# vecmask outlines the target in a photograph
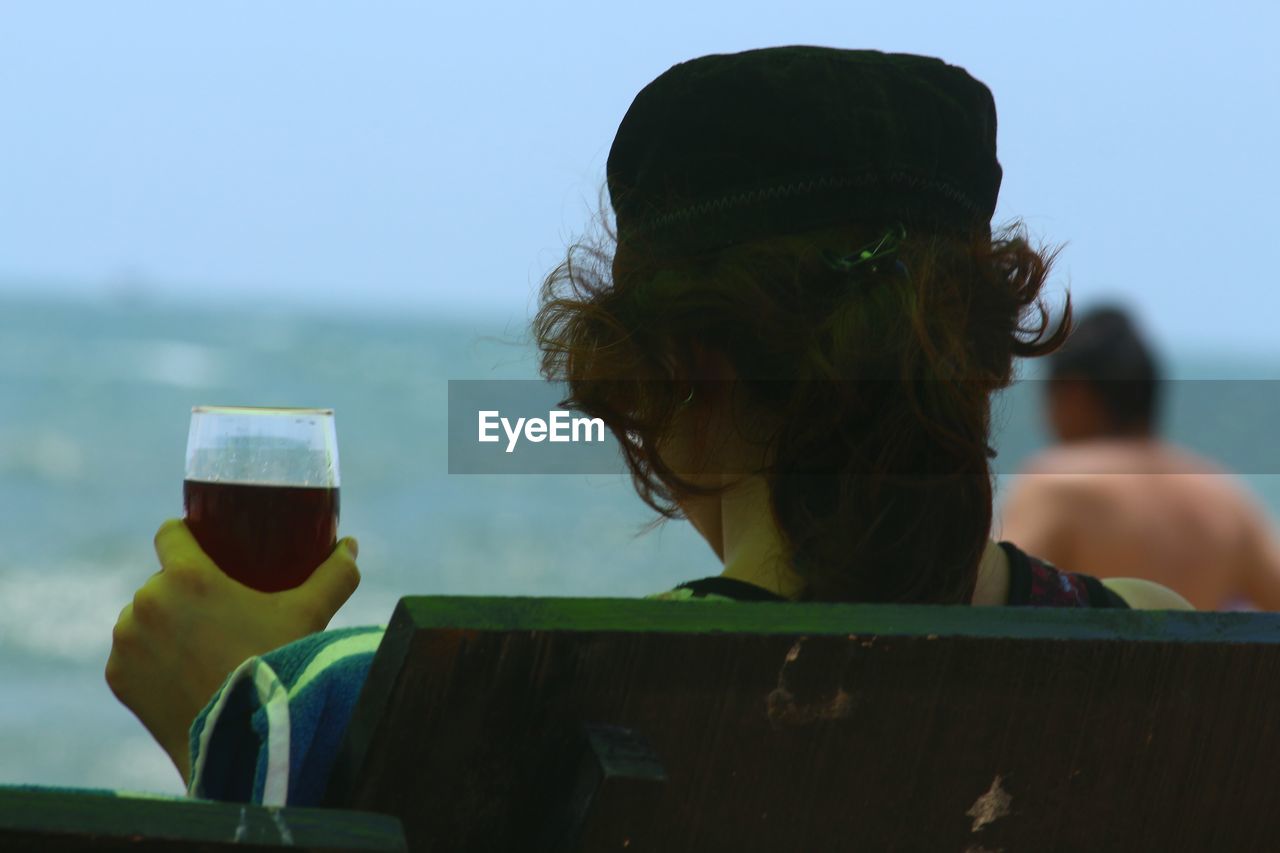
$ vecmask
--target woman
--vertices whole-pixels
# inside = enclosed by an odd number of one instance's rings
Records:
[[[674,67],[641,91],[620,126],[608,162],[609,193],[618,222],[604,241],[577,247],[547,282],[535,326],[548,377],[569,380],[573,405],[608,422],[622,445],[640,495],[664,516],[686,515],[724,562],[723,580],[686,585],[687,592],[807,600],[1104,606],[1183,605],[1161,588],[1125,581],[1106,586],[1087,576],[1061,574],[1015,549],[991,543],[992,481],[989,466],[990,396],[1011,382],[1013,357],[1047,354],[1066,338],[1067,321],[1051,332],[1040,294],[1052,258],[1031,248],[1017,228],[991,234],[990,222],[1001,178],[995,143],[996,116],[990,92],[961,69],[921,56],[789,46],[699,59]]]
[[[959,68],[925,57],[791,46],[697,59],[669,70],[640,93],[622,122],[609,157],[608,186],[616,218],[616,240],[577,247],[548,279],[535,327],[548,377],[568,380],[575,405],[605,420],[621,442],[641,497],[665,516],[687,516],[725,564],[721,577],[688,584],[668,597],[1163,607],[1186,604],[1157,585],[1061,574],[1011,546],[991,543],[990,396],[1011,381],[1013,357],[1044,354],[1062,342],[1068,326],[1050,330],[1039,296],[1050,262],[1015,229],[990,232],[1001,174],[995,151],[995,111],[988,89]],[[120,617],[107,677],[114,691],[142,720],[188,778],[188,737],[200,763],[219,714],[199,710],[233,667],[242,684],[297,647],[259,654],[324,626],[358,582],[353,548],[344,544],[304,587],[274,595],[247,590],[218,572],[179,522],[170,522],[156,539],[162,567]],[[298,778],[259,787],[250,798],[297,804]],[[198,768],[192,791],[226,797]]]

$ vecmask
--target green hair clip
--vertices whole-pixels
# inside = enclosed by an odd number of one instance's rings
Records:
[[[897,256],[906,237],[906,228],[899,222],[886,232],[877,242],[870,244],[851,254],[842,256],[825,249],[822,256],[830,268],[838,272],[853,274],[863,272],[878,273],[885,269],[890,269],[904,276],[908,273],[906,266]]]

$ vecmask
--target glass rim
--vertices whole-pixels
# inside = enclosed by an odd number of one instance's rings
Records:
[[[236,406],[197,405],[192,407],[191,415],[202,414],[253,415],[264,416],[277,415],[288,416],[306,415],[327,416],[332,417],[335,409],[329,408],[301,407]]]

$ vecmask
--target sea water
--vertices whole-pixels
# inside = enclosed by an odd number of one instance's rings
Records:
[[[157,567],[151,542],[160,521],[181,515],[184,451],[191,406],[201,404],[322,406],[336,409],[342,472],[342,534],[359,537],[362,586],[335,619],[334,626],[384,623],[404,593],[638,596],[718,571],[714,555],[685,523],[669,523],[644,534],[652,515],[636,497],[620,466],[615,475],[450,475],[446,442],[448,379],[534,379],[538,363],[524,327],[507,323],[417,317],[328,316],[302,311],[0,297],[0,781],[176,791],[182,786],[167,757],[108,689],[102,676],[116,617]],[[1000,470],[1008,473],[1045,442],[1034,393],[1004,399],[996,408]],[[1212,445],[1232,423],[1261,450],[1270,447],[1272,432],[1247,418],[1212,417],[1194,399],[1180,407],[1174,436],[1193,445]],[[1178,353],[1184,373],[1203,377],[1280,375],[1274,365]],[[1247,480],[1275,516],[1280,516],[1280,490],[1268,465],[1258,464]]]

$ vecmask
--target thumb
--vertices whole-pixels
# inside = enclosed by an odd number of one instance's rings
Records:
[[[356,562],[358,544],[354,538],[349,537],[340,541],[331,554],[312,574],[303,584],[291,591],[295,596],[309,598],[319,610],[323,612],[326,623],[354,593],[360,582],[360,575]]]

